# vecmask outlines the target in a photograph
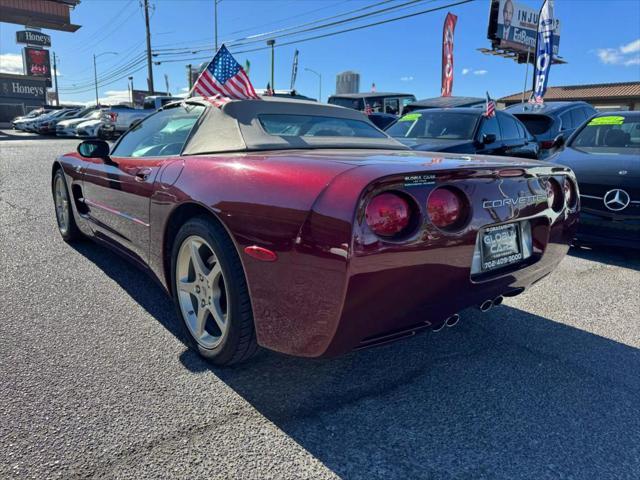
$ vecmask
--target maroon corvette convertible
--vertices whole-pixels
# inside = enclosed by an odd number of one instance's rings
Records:
[[[579,198],[574,176],[570,168],[520,159],[450,155],[443,156],[411,151],[374,127],[359,111],[315,103],[268,98],[233,101],[218,109],[200,98],[168,105],[128,131],[111,149],[102,141],[81,142],[77,152],[62,156],[53,163],[52,188],[59,230],[67,242],[85,235],[114,248],[149,271],[169,291],[193,347],[217,365],[245,360],[261,346],[281,352],[308,357],[331,356],[401,338],[422,329],[456,324],[460,310],[476,305],[487,308],[521,292],[551,272],[565,256],[576,225]]]

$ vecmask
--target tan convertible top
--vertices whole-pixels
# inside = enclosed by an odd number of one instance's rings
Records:
[[[268,134],[263,128],[258,118],[259,114],[309,115],[348,119],[369,122],[362,112],[341,107],[308,101],[294,100],[266,96],[259,100],[234,100],[219,108],[212,105],[204,99],[196,97],[185,100],[187,104],[196,103],[207,107],[183,151],[182,155],[191,155],[237,151],[248,151],[329,148],[362,148],[404,150],[408,148],[389,136],[379,138],[312,136],[305,137],[297,136],[283,136]]]

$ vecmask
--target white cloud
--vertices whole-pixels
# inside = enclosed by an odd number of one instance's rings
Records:
[[[475,75],[486,75],[488,72],[488,70],[474,70],[473,73]]]
[[[471,69],[467,68],[463,68],[462,71],[462,75],[466,75],[471,72]]]
[[[0,72],[12,74],[23,74],[23,64],[22,55],[18,54],[8,53],[0,54]]]
[[[638,39],[629,43],[616,48],[605,48],[597,49],[595,52],[602,63],[610,65],[621,65],[625,66],[640,65],[640,39]]]
[[[130,101],[130,95],[128,90],[111,90],[105,92],[107,96],[99,97],[100,104],[114,105],[122,103],[126,103]],[[95,100],[86,103],[89,105],[95,104]]]
[[[181,92],[189,92],[190,89],[188,87],[184,87],[179,90]]]
[[[414,80],[414,77],[412,76],[404,76],[399,79],[404,82],[409,82]]]
[[[624,54],[636,53],[640,52],[640,39],[631,42],[627,44],[620,47],[620,51]]]

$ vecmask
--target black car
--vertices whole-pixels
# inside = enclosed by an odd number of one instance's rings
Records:
[[[440,109],[418,110],[405,115],[386,129],[387,133],[415,150],[440,152],[484,154],[532,158],[537,159],[539,148],[534,138],[520,121],[512,115],[499,111],[493,117],[487,118],[483,109],[475,108],[448,108]]]
[[[556,151],[560,135],[565,140],[588,119],[598,112],[586,102],[578,101],[566,102],[546,102],[542,104],[531,104],[525,103],[513,105],[504,110],[511,113],[524,123],[530,133],[534,135],[541,148],[540,158],[545,158]]]
[[[602,243],[618,246],[625,246],[640,249],[640,112],[607,112],[594,117],[574,133],[569,139],[564,150],[551,157],[550,161],[571,167],[577,176],[581,202],[581,213],[577,241],[584,244]]]
[[[368,119],[377,127],[382,130],[386,128],[391,124],[397,120],[398,116],[396,115],[378,112],[375,112],[367,115]]]

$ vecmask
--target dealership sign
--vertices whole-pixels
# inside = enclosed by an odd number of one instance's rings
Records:
[[[539,16],[539,23],[538,27],[533,87],[532,96],[530,101],[534,103],[542,103],[544,95],[546,92],[550,67],[552,62],[553,30],[554,23],[553,12],[553,0],[545,0]]]
[[[489,23],[488,38],[502,47],[518,51],[535,53],[538,29],[539,13],[528,5],[519,3],[512,0],[492,0],[491,3]],[[547,27],[551,33],[551,40],[553,55],[557,57],[560,39],[560,23],[558,19],[553,19],[553,23]]]
[[[24,44],[36,46],[49,47],[51,46],[51,39],[49,35],[36,31],[25,30],[23,31],[16,31],[16,42],[20,44]]]
[[[0,97],[19,98],[32,98],[43,99],[46,91],[45,83],[41,80],[30,80],[22,78],[16,78],[0,77]]]

